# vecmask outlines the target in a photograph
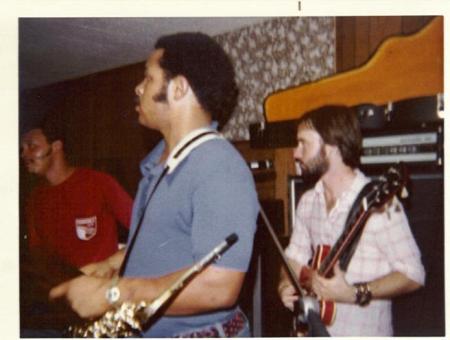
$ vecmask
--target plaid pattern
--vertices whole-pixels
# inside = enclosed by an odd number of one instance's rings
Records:
[[[370,281],[395,271],[401,272],[416,282],[424,284],[425,274],[420,258],[420,252],[414,239],[401,203],[395,198],[392,203],[385,207],[383,211],[372,213],[366,225],[355,253],[351,261],[346,274],[346,280],[350,283]],[[359,170],[355,170],[356,177],[349,189],[340,196],[332,210],[327,214],[325,202],[323,184],[319,181],[314,188],[305,193],[300,200],[296,213],[296,222],[289,245],[286,249],[286,256],[303,265],[307,264],[318,244],[327,244],[333,246],[341,234],[349,211],[358,193],[369,180]],[[391,300],[374,300],[368,306],[362,307],[356,305],[337,303],[337,313],[335,323],[327,329],[332,336],[375,336],[392,335],[391,314]]]
[[[232,318],[217,326],[216,325],[204,328],[199,330],[195,330],[191,332],[185,333],[175,336],[177,338],[198,338],[221,337],[234,337],[238,335],[244,328],[246,321],[246,319],[242,312],[237,311]]]

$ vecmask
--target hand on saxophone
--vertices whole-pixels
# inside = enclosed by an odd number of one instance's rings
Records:
[[[59,298],[65,298],[73,310],[82,318],[93,318],[101,315],[111,308],[111,307],[105,297],[105,294],[110,285],[110,280],[108,279],[82,275],[74,279],[64,282],[59,285],[52,288],[49,293],[50,301]]]

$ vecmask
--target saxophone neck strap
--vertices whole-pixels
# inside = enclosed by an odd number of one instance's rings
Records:
[[[223,138],[218,132],[212,129],[208,128],[202,128],[194,131],[185,136],[176,146],[172,151],[167,159],[165,167],[168,167],[168,174],[172,173],[175,169],[190,153],[194,149],[205,142],[209,140]]]
[[[140,217],[134,233],[128,244],[123,262],[119,270],[119,276],[123,276],[132,250],[143,222],[145,214],[151,199],[162,180],[166,175],[172,173],[177,166],[189,155],[191,151],[208,140],[223,138],[217,131],[207,128],[203,128],[191,132],[180,141],[170,154],[166,162],[164,169],[158,179],[147,199],[144,205],[143,211]]]

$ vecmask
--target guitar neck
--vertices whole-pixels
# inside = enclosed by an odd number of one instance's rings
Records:
[[[365,208],[360,208],[354,220],[351,224],[351,226],[344,231],[323,261],[320,266],[318,270],[319,274],[325,277],[329,277],[336,262],[340,259],[342,255],[353,243],[358,237],[360,235],[369,215],[369,210],[363,209]]]

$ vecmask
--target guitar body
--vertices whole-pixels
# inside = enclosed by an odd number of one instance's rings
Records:
[[[311,281],[311,270],[318,270],[329,253],[332,248],[328,245],[319,245],[316,250],[316,251],[312,260],[312,267],[309,268],[303,267],[300,274],[300,284],[306,288],[307,290],[311,291],[310,283]],[[326,326],[331,325],[334,321],[336,313],[336,306],[334,301],[321,300],[319,301],[320,311],[320,316],[322,321]]]

